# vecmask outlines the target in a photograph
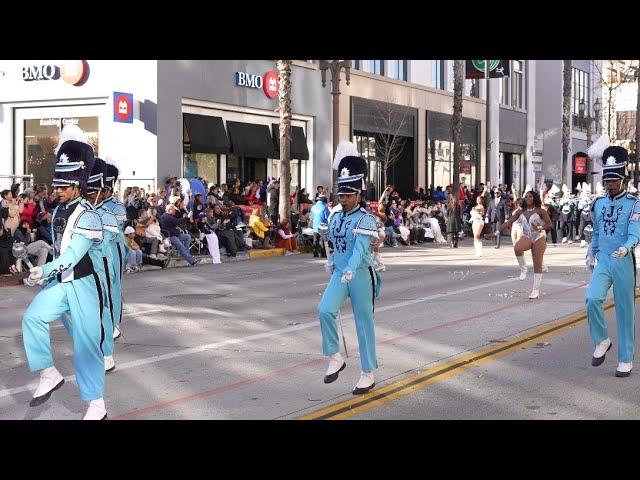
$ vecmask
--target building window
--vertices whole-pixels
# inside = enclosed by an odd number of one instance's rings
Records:
[[[206,184],[219,182],[220,155],[218,154],[192,152],[183,154],[183,178],[192,178],[199,177],[205,180]]]
[[[434,88],[444,90],[444,83],[445,61],[443,60],[432,60],[432,79]]]
[[[356,70],[360,70],[360,60],[353,60],[351,61],[352,63],[351,68],[355,69]]]
[[[500,88],[500,103],[504,105],[509,105],[509,77],[502,77],[500,80],[499,84]]]
[[[400,80],[407,81],[407,60],[393,60],[394,67],[393,78]]]
[[[378,199],[381,194],[383,189],[382,182],[382,169],[380,165],[382,159],[377,156],[376,147],[376,137],[372,134],[359,132],[354,135],[354,142],[360,155],[367,161],[368,167],[368,176],[366,183],[367,199],[371,200]]]
[[[370,60],[369,63],[369,67],[370,73],[376,74],[379,75],[384,75],[384,60]]]
[[[479,79],[466,79],[465,82],[465,94],[470,97],[476,98],[480,98],[480,84]]]
[[[58,143],[60,133],[63,127],[68,124],[76,124],[86,133],[97,157],[99,153],[98,128],[99,117],[69,117],[67,118],[52,118],[30,119],[24,120],[24,157],[25,174],[34,174],[34,184],[40,183],[51,184],[57,159],[54,150]]]
[[[572,123],[575,128],[579,130],[586,130],[586,123],[579,118],[579,105],[582,100],[587,107],[585,111],[585,116],[589,116],[590,108],[590,94],[589,73],[585,71],[576,68],[572,68]]]
[[[524,107],[524,61],[516,60],[512,62],[513,87],[512,106],[523,109]]]

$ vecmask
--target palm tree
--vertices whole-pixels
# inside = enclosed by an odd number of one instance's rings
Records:
[[[572,61],[570,60],[563,60],[563,102],[562,125],[562,183],[566,185],[568,183],[567,176],[567,171],[570,137],[571,103]]]
[[[461,149],[462,129],[462,116],[463,104],[462,99],[464,82],[465,60],[454,60],[454,92],[453,115],[453,138],[454,142],[453,153],[453,194],[457,200],[459,196],[459,178],[460,162],[462,159]]]
[[[279,90],[278,94],[280,119],[279,127],[280,145],[280,180],[279,203],[279,215],[280,221],[290,218],[290,204],[289,200],[291,179],[290,164],[291,119],[292,115],[291,110],[291,60],[277,60],[277,68],[279,75]]]

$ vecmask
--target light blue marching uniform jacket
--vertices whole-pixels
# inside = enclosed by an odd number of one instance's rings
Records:
[[[323,340],[323,354],[327,356],[339,352],[339,339],[336,320],[339,309],[346,299],[350,297],[356,325],[361,361],[362,372],[371,372],[377,368],[374,325],[374,299],[379,295],[382,283],[380,276],[373,268],[373,262],[370,249],[372,239],[378,236],[375,217],[359,206],[347,213],[339,209],[334,210],[329,219],[328,241],[332,251],[328,252],[328,261],[334,264],[334,271],[318,307]],[[340,278],[348,271],[353,272],[353,279],[344,285]]]
[[[613,198],[608,196],[596,198],[591,208],[593,225],[593,235],[591,244],[592,254],[597,260],[585,298],[591,340],[595,345],[609,337],[604,318],[604,310],[603,305],[608,291],[613,284],[618,338],[618,361],[628,363],[632,361],[634,356],[634,323],[635,261],[634,248],[640,240],[640,200],[624,191]],[[617,260],[610,255],[622,246],[626,247],[630,253]]]
[[[123,305],[121,283],[122,277],[125,267],[126,260],[129,254],[129,249],[126,245],[124,237],[124,224],[127,219],[126,208],[123,203],[119,202],[111,197],[101,203],[101,207],[113,214],[117,221],[120,233],[111,245],[113,249],[114,270],[116,266],[115,258],[119,260],[120,266],[118,270],[117,284],[113,285],[114,291],[114,307],[113,314],[115,322],[115,327],[119,327],[122,317],[122,311]]]
[[[64,323],[71,334],[73,343],[73,363],[80,394],[83,400],[89,401],[103,397],[105,376],[104,367],[104,346],[109,335],[105,330],[102,318],[106,303],[105,289],[106,281],[102,256],[103,225],[100,216],[88,201],[78,198],[64,205],[60,205],[54,210],[52,220],[52,237],[54,244],[54,260],[42,266],[45,278],[52,278],[51,282],[36,295],[23,317],[23,339],[30,370],[37,371],[53,366],[50,342],[49,324],[66,314],[70,318]]]

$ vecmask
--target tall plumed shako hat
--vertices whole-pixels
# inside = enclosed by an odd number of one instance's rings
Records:
[[[611,180],[624,179],[628,178],[627,164],[629,160],[628,151],[624,148],[610,144],[609,136],[603,135],[588,149],[588,155],[593,159],[602,163],[602,181]]]
[[[95,162],[90,176],[87,183],[87,192],[100,192],[104,186],[104,178],[106,174],[106,162],[98,157],[95,157]]]
[[[333,168],[338,171],[338,194],[353,194],[360,193],[366,188],[365,181],[367,174],[367,163],[363,158],[359,156],[355,145],[350,142],[344,141],[339,143],[334,159]]]
[[[108,156],[105,157],[106,167],[106,172],[104,178],[104,187],[113,190],[115,182],[119,175],[119,169],[112,158]]]
[[[58,145],[54,151],[57,158],[52,187],[76,185],[82,189],[86,189],[88,179],[94,166],[95,160],[93,148],[89,142],[84,132],[77,126],[72,124],[68,124],[63,129],[61,133]]]

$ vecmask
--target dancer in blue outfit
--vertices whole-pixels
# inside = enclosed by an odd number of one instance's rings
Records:
[[[106,294],[106,307],[103,312],[103,323],[107,336],[104,347],[105,373],[115,370],[115,361],[113,357],[114,343],[114,337],[113,332],[116,327],[116,315],[121,314],[121,264],[118,252],[118,242],[124,242],[118,221],[114,214],[105,208],[103,198],[105,194],[104,183],[104,178],[107,174],[107,163],[96,156],[94,166],[87,184],[87,198],[100,215],[103,226],[102,259],[104,266],[106,283],[104,290]]]
[[[67,125],[61,133],[60,142],[55,152],[57,159],[53,183],[58,200],[52,219],[52,236],[54,244],[54,260],[40,267],[32,267],[25,283],[30,286],[48,284],[35,297],[23,317],[23,341],[31,372],[40,371],[40,381],[30,405],[37,406],[48,400],[52,392],[63,385],[64,379],[53,364],[50,341],[50,323],[66,315],[70,318],[65,324],[71,333],[73,344],[73,363],[81,398],[90,403],[84,419],[107,419],[107,413],[103,398],[105,381],[104,352],[106,337],[102,316],[105,307],[104,270],[100,268],[102,264],[101,245],[103,237],[103,227],[100,216],[82,196],[95,160],[93,150],[82,131],[76,125]]]
[[[587,258],[587,264],[593,271],[585,299],[591,340],[596,347],[592,359],[592,366],[599,366],[604,362],[606,353],[612,345],[604,319],[604,303],[609,289],[613,286],[618,339],[618,365],[615,373],[616,377],[628,377],[633,367],[634,347],[635,256],[634,248],[640,240],[640,203],[637,198],[625,192],[623,183],[627,176],[628,153],[626,149],[616,146],[608,146],[609,138],[603,135],[589,150],[589,157],[602,159],[603,169],[603,180],[607,195],[596,198],[591,207],[593,230],[593,236]]]
[[[119,174],[119,170],[109,157],[105,157],[106,167],[106,172],[104,176],[104,200],[102,203],[102,207],[110,212],[117,218],[120,234],[117,238],[116,242],[112,244],[115,249],[115,253],[120,262],[120,267],[114,276],[114,280],[113,315],[114,319],[113,338],[118,339],[121,335],[120,327],[122,316],[123,302],[121,284],[127,258],[129,254],[129,250],[124,239],[124,224],[127,220],[126,211],[124,204],[113,197],[114,186]]]
[[[331,278],[318,307],[321,326],[323,355],[331,357],[324,379],[325,384],[336,380],[346,365],[339,351],[339,338],[336,320],[340,308],[346,299],[350,296],[356,326],[361,362],[361,376],[352,393],[356,395],[366,393],[375,386],[374,371],[377,367],[374,324],[374,300],[380,293],[381,279],[378,273],[374,270],[370,247],[372,240],[379,237],[375,218],[361,207],[361,196],[367,174],[367,164],[363,158],[349,155],[343,158],[335,157],[339,173],[338,184],[338,197],[341,208],[335,209],[329,218],[328,233],[329,250],[326,268]]]

